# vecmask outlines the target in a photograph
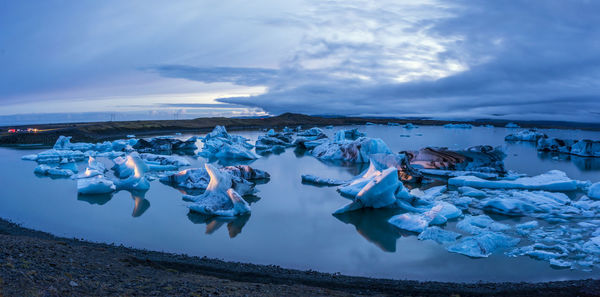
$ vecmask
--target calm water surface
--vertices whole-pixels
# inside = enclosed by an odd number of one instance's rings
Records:
[[[157,181],[151,182],[151,189],[143,195],[122,191],[106,197],[78,197],[75,180],[36,177],[33,171],[37,163],[21,160],[21,156],[42,150],[0,149],[0,217],[61,236],[81,238],[93,241],[121,244],[138,248],[220,258],[226,260],[279,265],[287,268],[308,269],[354,275],[403,279],[451,281],[531,281],[571,279],[597,277],[598,269],[591,272],[552,269],[547,262],[533,260],[527,257],[508,258],[501,251],[485,259],[473,259],[446,251],[444,247],[432,241],[419,241],[414,234],[401,232],[386,222],[399,210],[367,210],[354,212],[335,217],[331,213],[348,202],[333,189],[301,184],[301,174],[315,174],[319,176],[346,179],[358,174],[363,168],[359,166],[345,167],[325,164],[310,156],[304,156],[290,149],[279,155],[271,155],[252,162],[253,167],[268,171],[271,175],[271,182],[257,186],[259,193],[251,203],[252,215],[233,220],[215,219],[208,221],[189,213],[180,191]],[[507,169],[533,175],[556,169],[564,171],[573,179],[600,181],[600,160],[539,155],[531,143],[504,143],[504,136],[516,130],[501,128],[446,129],[438,126],[425,127],[409,130],[399,127],[377,126],[356,126],[370,136],[382,138],[394,151],[414,150],[427,146],[444,146],[457,149],[483,144],[504,146],[508,155],[505,161]],[[600,139],[600,133],[574,130],[544,130],[550,136],[580,139]],[[233,132],[254,140],[265,132]],[[505,223],[518,223],[520,219],[495,217]],[[195,168],[201,166],[206,160],[190,158]],[[110,168],[111,161],[100,159]],[[452,229],[456,223],[451,223],[445,228]],[[80,170],[85,169],[85,163],[80,163]]]

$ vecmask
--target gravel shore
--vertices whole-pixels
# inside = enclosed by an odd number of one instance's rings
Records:
[[[218,260],[134,249],[118,246],[57,237],[45,233],[24,228],[0,219],[0,296],[364,296],[561,296],[600,296],[600,280],[590,280],[536,283],[481,283],[471,284],[409,281],[363,278],[316,272],[285,269],[280,267],[228,262]]]

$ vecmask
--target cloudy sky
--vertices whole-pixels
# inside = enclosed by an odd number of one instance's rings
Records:
[[[152,1],[0,0],[0,121],[61,120],[108,120],[107,116],[127,118],[178,118],[215,115],[238,116],[297,112],[309,114],[450,118],[455,119],[493,118],[535,120],[600,121],[600,1],[435,1],[301,1]]]

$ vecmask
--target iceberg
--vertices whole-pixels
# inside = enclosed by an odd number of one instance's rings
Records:
[[[534,129],[529,129],[527,130],[523,130],[516,133],[510,134],[505,137],[505,141],[511,141],[515,142],[518,141],[531,142],[535,142],[537,143],[539,139],[547,137],[547,135],[538,131]]]
[[[259,159],[259,157],[256,153],[252,152],[253,145],[247,143],[248,139],[235,135],[229,135],[224,126],[216,126],[213,131],[205,136],[203,140],[204,144],[202,150],[199,154],[200,156],[208,158],[226,159],[247,160]]]
[[[551,171],[537,176],[529,177],[523,177],[512,180],[486,180],[473,176],[463,176],[451,178],[447,181],[449,185],[460,187],[465,186],[476,188],[501,189],[514,189],[533,190],[556,191],[574,191],[583,189],[589,186],[589,182],[580,181],[569,179],[564,172],[557,170],[551,170]]]
[[[508,248],[516,246],[520,242],[520,238],[515,238],[501,233],[493,232],[484,232],[477,235],[465,237],[453,244],[447,247],[448,251],[465,255],[471,257],[479,258],[483,257],[487,257],[497,250],[503,248]]]
[[[112,142],[107,141],[100,143],[71,143],[72,136],[59,136],[53,148],[54,150],[79,151],[92,151],[99,152],[122,151],[131,150],[131,146],[136,144],[139,141],[136,139],[120,140],[116,140]]]
[[[549,152],[566,153],[570,153],[573,145],[577,141],[571,140],[566,140],[555,138],[551,138],[543,137],[538,140],[537,145],[537,150],[540,151]]]
[[[408,123],[404,125],[403,128],[408,129],[413,129],[418,128],[418,127],[411,123]]]
[[[459,233],[454,232],[445,230],[435,226],[429,227],[423,230],[418,236],[418,240],[432,240],[440,244],[446,244],[454,242],[461,236]]]
[[[341,213],[367,207],[374,208],[379,208],[393,205],[396,201],[396,193],[399,188],[403,188],[403,184],[399,181],[397,171],[395,168],[388,168],[366,183],[354,197],[353,201],[349,204],[335,211],[335,213]]]
[[[423,214],[407,213],[402,214],[391,217],[388,222],[393,225],[400,229],[401,229],[417,233],[421,233],[428,227],[430,223],[433,218],[427,216]]]
[[[340,130],[339,130],[335,133],[334,140],[336,142],[341,142],[345,140],[355,140],[361,137],[367,136],[366,135],[366,133],[358,131],[357,127],[352,129]]]
[[[471,129],[473,126],[471,124],[461,123],[456,124],[448,123],[450,124],[446,124],[442,127],[446,128],[453,129]]]
[[[198,137],[193,136],[188,139],[184,141],[172,137],[166,136],[161,136],[148,139],[141,139],[136,142],[132,147],[139,152],[145,152],[149,153],[154,152],[161,152],[184,151],[193,151],[197,149],[196,142]]]
[[[78,179],[77,182],[78,194],[103,194],[110,193],[116,190],[116,186],[112,181],[107,179],[102,176],[94,176],[94,177]]]
[[[323,160],[332,160],[345,161],[355,163],[365,163],[369,162],[369,156],[375,154],[392,154],[392,152],[382,139],[378,139],[363,137],[361,137],[355,140],[331,141],[325,142],[312,150],[311,154],[317,158]]]
[[[184,199],[195,202],[188,207],[192,211],[211,216],[223,216],[230,217],[242,215],[250,212],[250,207],[246,201],[232,188],[232,176],[225,171],[222,171],[209,164],[205,164],[205,169],[210,177],[210,181],[204,193],[198,196],[185,196]]]
[[[286,147],[290,147],[293,146],[293,140],[291,134],[277,133],[272,129],[265,135],[259,136],[255,144],[256,150],[259,153],[276,153],[284,151]]]
[[[119,189],[143,191],[148,190],[150,186],[148,179],[145,177],[145,173],[149,171],[148,165],[142,160],[137,152],[134,152],[126,156],[126,158],[118,157],[112,161],[116,164],[111,168],[113,169],[116,177],[120,178],[116,184]]]
[[[387,125],[390,126],[400,126],[400,123],[392,122],[388,122]]]
[[[587,196],[590,198],[600,200],[600,182],[598,182],[593,184],[589,187],[587,194]]]
[[[307,130],[303,131],[297,133],[297,136],[308,137],[318,137],[315,139],[321,138],[325,138],[326,136],[322,129],[315,127],[314,127]]]
[[[232,188],[234,188],[239,194],[244,195],[255,193],[254,186],[250,181],[268,180],[270,176],[267,172],[250,167],[246,165],[238,165],[236,166],[228,166],[221,169],[220,170],[228,173],[231,177]],[[186,169],[174,174],[166,175],[160,177],[160,181],[177,187],[189,189],[205,189],[208,187],[210,180],[210,176],[205,167],[203,168],[194,168]]]
[[[517,124],[512,122],[510,122],[504,126],[506,127],[504,128],[519,128],[521,127]]]

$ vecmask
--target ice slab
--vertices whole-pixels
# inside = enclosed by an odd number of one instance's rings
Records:
[[[467,186],[477,188],[502,189],[516,189],[533,190],[556,191],[574,191],[583,189],[589,186],[589,182],[585,182],[576,180],[569,179],[564,172],[557,170],[552,170],[548,172],[537,176],[529,177],[523,177],[512,180],[486,180],[473,176],[464,176],[451,178],[448,180],[448,184],[456,187]]]
[[[524,130],[514,133],[510,134],[505,137],[505,141],[514,141],[537,142],[540,138],[547,137],[545,134],[538,131],[534,129],[527,129],[529,130]]]
[[[442,229],[436,226],[432,226],[427,228],[419,234],[418,239],[421,240],[432,240],[440,244],[448,244],[456,241],[461,235],[458,233]]]
[[[107,179],[103,176],[94,176],[94,177],[78,179],[77,182],[78,193],[83,194],[103,194],[110,193],[116,190],[116,186],[111,180]]]
[[[503,248],[508,248],[516,246],[520,242],[520,238],[516,238],[497,232],[483,232],[477,235],[465,237],[453,244],[447,247],[447,250],[451,252],[457,253],[476,258],[487,257],[497,250]]]
[[[451,124],[446,124],[445,123],[444,128],[455,129],[471,129],[473,126],[470,124],[463,123],[455,124],[449,123]]]

